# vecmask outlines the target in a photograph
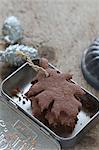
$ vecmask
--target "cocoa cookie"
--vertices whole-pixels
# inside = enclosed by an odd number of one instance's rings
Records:
[[[31,88],[29,90],[26,94],[27,97],[31,100],[32,104],[32,111],[34,116],[39,118],[43,114],[44,119],[48,121],[49,125],[54,126],[54,127],[58,125],[67,126],[71,128],[72,129],[74,128],[77,121],[77,115],[80,110],[82,106],[81,102],[79,101],[81,96],[85,94],[83,90],[77,85],[71,82],[70,80],[72,77],[72,75],[64,73],[60,73],[53,69],[49,68],[48,65],[44,65],[42,62],[43,66],[47,66],[48,67],[45,67],[44,67],[48,73],[49,75],[48,77],[44,76],[44,74],[43,73],[39,71],[36,77],[33,79]],[[47,61],[44,60],[46,64]]]

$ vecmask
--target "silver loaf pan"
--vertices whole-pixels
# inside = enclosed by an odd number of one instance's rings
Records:
[[[82,110],[79,112],[78,116],[78,120],[76,125],[72,133],[68,134],[61,130],[58,130],[56,131],[53,129],[44,124],[32,115],[32,113],[30,101],[28,101],[28,105],[26,102],[24,105],[22,98],[20,103],[19,100],[17,97],[13,97],[12,94],[12,90],[18,88],[20,89],[19,93],[18,93],[20,97],[26,93],[30,87],[31,86],[31,82],[33,78],[36,74],[35,70],[32,69],[28,64],[29,63],[26,63],[23,65],[10,75],[2,82],[2,92],[3,96],[5,96],[7,100],[11,102],[16,108],[20,110],[39,125],[40,129],[48,135],[51,136],[60,143],[61,147],[64,148],[73,146],[75,143],[79,141],[83,134],[87,132],[89,128],[93,126],[98,121],[99,117],[99,101],[96,97],[86,90],[82,88],[86,93],[84,97],[81,97],[82,106]],[[40,63],[39,62],[39,59],[35,59],[32,61],[36,64]],[[59,70],[53,66],[54,65],[49,64],[49,67],[53,68]],[[74,84],[77,84],[73,80]]]

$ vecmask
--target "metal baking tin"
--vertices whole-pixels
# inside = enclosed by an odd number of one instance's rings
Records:
[[[76,125],[72,133],[67,135],[67,134],[60,133],[60,131],[57,132],[57,133],[45,125],[32,115],[31,107],[29,108],[28,109],[21,104],[17,103],[17,98],[11,96],[12,89],[16,89],[16,87],[19,87],[20,89],[19,95],[23,94],[28,91],[29,87],[31,86],[31,82],[36,73],[28,64],[29,63],[26,63],[23,65],[14,72],[9,76],[2,82],[2,93],[7,99],[9,101],[18,109],[20,110],[35,122],[43,132],[49,136],[50,136],[60,143],[61,147],[64,148],[73,146],[82,136],[93,124],[94,126],[97,120],[98,122],[99,116],[99,101],[96,97],[86,90],[82,88],[86,93],[86,95],[85,96],[81,98],[82,105],[83,105],[82,109],[79,113],[78,116],[78,120]],[[58,69],[53,66],[54,65],[49,64],[49,67],[51,67],[58,70]],[[35,62],[33,63],[38,64],[39,60],[38,59],[33,61]],[[75,85],[76,84],[73,80],[72,83],[73,81]]]

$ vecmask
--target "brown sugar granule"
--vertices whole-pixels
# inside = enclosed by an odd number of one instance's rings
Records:
[[[44,74],[44,73],[39,71],[35,78],[33,79],[31,88],[29,90],[26,94],[27,97],[31,100],[32,104],[32,111],[34,116],[37,117],[41,117],[42,113],[46,121],[48,121],[49,125],[54,126],[54,127],[58,125],[67,126],[71,128],[72,129],[74,128],[77,121],[77,115],[81,108],[82,107],[81,102],[80,102],[78,97],[84,95],[84,92],[78,85],[71,82],[70,81],[71,77],[72,79],[72,75],[58,72],[54,69],[52,69],[47,67],[45,68],[49,75],[47,78]],[[43,64],[44,67],[44,64],[45,63],[40,63]],[[48,66],[47,63],[45,66]]]

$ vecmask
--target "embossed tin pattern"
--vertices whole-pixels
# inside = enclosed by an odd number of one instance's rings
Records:
[[[11,104],[10,103],[10,102],[3,100],[5,99],[0,97],[0,150],[53,150],[60,150],[60,146],[59,146],[58,142],[57,142],[49,136],[44,134],[34,121],[33,121],[27,117],[20,111]]]

